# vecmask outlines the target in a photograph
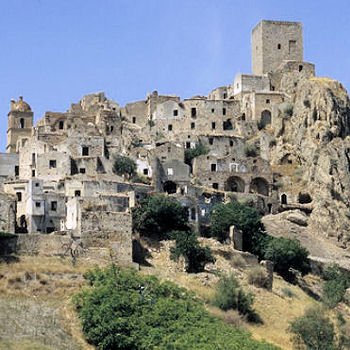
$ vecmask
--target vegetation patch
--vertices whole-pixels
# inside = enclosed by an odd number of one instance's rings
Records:
[[[104,270],[96,269],[85,275],[91,286],[81,292],[74,298],[75,304],[81,320],[84,333],[88,341],[102,350],[113,349],[141,349],[199,349],[203,350],[220,349],[272,350],[277,348],[271,345],[252,340],[247,333],[232,327],[209,315],[202,304],[186,291],[169,282],[160,282],[153,276],[142,276],[131,270],[119,270],[114,265]]]

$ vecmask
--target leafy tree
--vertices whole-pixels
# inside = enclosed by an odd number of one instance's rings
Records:
[[[114,266],[102,270],[97,269],[85,275],[91,286],[78,293],[74,299],[86,340],[101,350],[122,350],[177,349],[210,350],[214,349],[277,350],[274,346],[256,341],[251,339],[247,333],[225,324],[220,320],[209,315],[201,303],[191,294],[169,282],[160,282],[153,276],[142,276],[135,271],[129,270],[119,270]]]
[[[235,309],[241,314],[247,316],[248,320],[253,321],[259,320],[258,316],[253,310],[252,306],[254,299],[252,294],[244,292],[236,278],[231,274],[229,275],[223,275],[217,284],[216,288],[216,292],[213,300],[213,304],[223,310]]]
[[[160,240],[164,239],[168,239],[171,231],[181,230],[186,230],[188,226],[188,214],[187,209],[183,207],[176,201],[164,195],[155,195],[147,198],[137,207],[133,209],[132,213],[133,221],[133,229],[139,232],[141,235],[155,238]]]
[[[298,318],[292,322],[289,329],[294,334],[293,341],[297,349],[316,350],[334,350],[338,348],[336,342],[336,336],[333,324],[321,309],[317,308],[313,308],[306,311],[304,315]]]
[[[213,256],[209,247],[201,247],[198,241],[196,234],[191,230],[185,231],[176,231],[172,232],[172,237],[175,238],[175,247],[171,247],[171,259],[177,261],[182,255],[185,259],[186,263],[186,271],[195,273],[204,271],[204,268],[207,263],[214,263],[215,261]]]
[[[260,255],[262,240],[266,236],[263,230],[263,226],[261,222],[261,217],[256,209],[237,202],[231,202],[227,204],[219,204],[215,206],[211,214],[211,234],[223,243],[228,237],[229,229],[232,225],[243,231],[243,249],[251,252]]]
[[[341,270],[335,263],[324,270],[323,275],[325,281],[323,287],[322,300],[328,307],[333,308],[340,302],[341,302],[345,294],[346,289],[350,287],[350,278],[343,272]]]
[[[310,272],[310,266],[308,258],[309,253],[305,248],[300,245],[300,242],[295,239],[289,239],[281,237],[279,238],[271,238],[266,245],[264,256],[265,259],[270,260],[274,262],[274,269],[282,276],[288,279],[293,278],[289,271],[290,267],[291,268],[298,270],[303,274]]]
[[[192,164],[193,159],[201,155],[209,154],[208,153],[209,151],[207,147],[200,142],[195,146],[197,147],[194,148],[189,148],[185,149],[185,163],[191,166]]]
[[[136,174],[136,163],[130,158],[126,156],[121,155],[117,155],[115,158],[113,166],[113,172],[120,176],[124,175],[128,178],[130,178]]]

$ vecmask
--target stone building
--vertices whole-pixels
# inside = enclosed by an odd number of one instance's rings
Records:
[[[210,211],[216,203],[245,198],[256,205],[262,213],[278,212],[281,198],[269,157],[274,143],[273,127],[282,124],[281,109],[283,104],[291,102],[289,92],[293,92],[298,83],[315,75],[315,65],[303,61],[302,24],[293,22],[262,21],[252,31],[252,74],[238,73],[231,84],[213,89],[208,95],[182,99],[178,96],[162,95],[155,91],[146,96],[144,100],[129,103],[122,107],[101,93],[86,95],[78,102],[71,105],[67,112],[47,112],[34,126],[32,108],[20,97],[18,101],[12,101],[8,117],[7,154],[0,154],[0,179],[5,193],[16,200],[16,205],[9,200],[4,213],[13,213],[16,224],[7,226],[7,230],[30,234],[58,232],[68,232],[82,241],[86,247],[106,247],[108,240],[120,254],[123,248],[131,257],[131,208],[150,193],[158,192],[173,196],[189,210],[189,219],[198,230],[207,225]],[[125,155],[136,162],[137,177],[129,178],[118,175],[112,170],[116,155]],[[201,153],[191,157],[200,148]]]

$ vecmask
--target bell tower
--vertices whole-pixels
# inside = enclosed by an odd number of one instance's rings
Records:
[[[23,137],[29,137],[32,135],[33,119],[33,113],[29,104],[24,101],[22,96],[20,96],[18,101],[11,100],[10,111],[8,114],[8,121],[7,140],[6,153],[16,153],[17,145],[17,140]]]

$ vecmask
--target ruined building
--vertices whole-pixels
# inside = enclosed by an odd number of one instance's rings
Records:
[[[252,31],[252,74],[238,74],[231,85],[216,88],[207,95],[182,99],[178,96],[162,95],[155,90],[143,100],[129,103],[122,107],[101,93],[84,96],[78,103],[73,103],[66,112],[48,112],[34,125],[32,108],[20,97],[18,101],[12,101],[8,116],[7,153],[0,155],[1,209],[1,214],[7,230],[25,234],[66,233],[80,241],[85,248],[109,247],[126,259],[131,258],[131,208],[147,195],[157,192],[166,193],[180,201],[188,210],[189,219],[197,230],[205,230],[212,207],[217,203],[233,200],[244,200],[256,206],[262,214],[274,214],[292,207],[307,213],[310,226],[315,225],[327,234],[327,227],[313,216],[313,210],[323,211],[316,203],[317,197],[327,198],[336,192],[346,208],[348,199],[342,196],[347,189],[333,188],[342,181],[329,180],[327,193],[317,192],[310,183],[317,178],[317,149],[333,140],[343,143],[349,134],[348,97],[339,83],[315,78],[315,66],[303,60],[303,46],[302,27],[300,23],[262,20]],[[131,180],[114,173],[113,164],[117,155],[127,156],[136,162],[138,175]],[[334,159],[340,159],[348,164],[346,157],[350,148],[344,147],[344,155],[329,157],[329,166],[334,173],[341,172]],[[191,151],[201,148],[202,152],[191,160]],[[319,104],[316,98],[332,102]],[[349,228],[345,221],[340,231]],[[329,89],[336,89],[331,97]],[[306,151],[303,142],[309,142]]]

